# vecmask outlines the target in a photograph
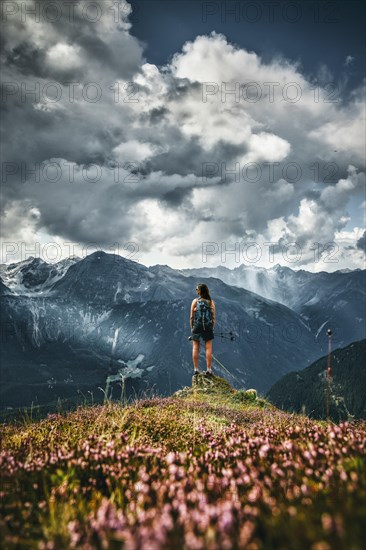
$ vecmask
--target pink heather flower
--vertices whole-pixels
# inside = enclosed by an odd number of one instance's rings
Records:
[[[257,500],[258,500],[260,492],[258,487],[256,486],[254,486],[248,494],[247,497],[250,502],[254,502]]]
[[[347,479],[347,473],[343,470],[341,470],[340,474],[340,478],[344,481],[348,480]]]
[[[252,521],[248,520],[243,524],[240,530],[239,540],[240,546],[241,547],[245,548],[251,539],[253,535],[255,528],[255,526]]]
[[[39,546],[40,550],[55,550],[57,549],[56,544],[52,541],[50,541],[46,542],[42,541]]]
[[[176,454],[173,452],[169,452],[166,456],[166,460],[168,464],[172,464],[175,460],[176,458]]]
[[[219,523],[221,528],[225,530],[226,529],[230,528],[230,527],[232,524],[232,514],[229,512],[231,511],[226,511],[225,510],[219,519]]]
[[[312,457],[309,451],[305,450],[303,453],[303,455],[307,460],[311,460]]]
[[[284,441],[283,446],[286,450],[292,450],[294,446],[293,447],[293,443],[289,440],[285,440],[287,441]]]
[[[321,517],[322,524],[324,531],[329,532],[332,530],[332,517],[327,513],[323,513]]]
[[[173,527],[174,526],[172,518],[170,514],[168,513],[162,515],[160,521],[161,527],[162,527],[167,531],[171,530]]]
[[[189,548],[189,550],[203,550],[205,547],[203,538],[199,538],[195,536],[195,535],[192,531],[188,531],[185,535],[185,548]]]
[[[69,522],[67,526],[69,532],[71,545],[72,547],[76,547],[80,540],[79,526],[79,522],[75,520]]]
[[[267,455],[268,450],[270,449],[270,445],[266,444],[265,444],[261,446],[259,450],[259,455],[262,459],[263,458]]]

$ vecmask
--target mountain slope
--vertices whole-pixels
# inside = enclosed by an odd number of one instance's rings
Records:
[[[331,359],[332,379],[330,387],[330,417],[336,421],[348,419],[348,412],[356,418],[366,418],[366,339],[352,343],[344,348],[331,352]],[[303,370],[289,373],[275,383],[267,393],[266,397],[277,406],[288,411],[303,412],[314,418],[326,418],[325,393],[326,389],[325,375],[328,357],[324,356],[308,367]]]
[[[64,259],[52,264],[47,263],[41,259],[31,256],[25,260],[16,263],[0,265],[0,275],[5,284],[16,294],[22,294],[41,293],[48,290],[55,282],[63,277],[70,266],[81,259],[75,256]]]
[[[2,279],[0,276],[0,296],[11,295],[13,294],[11,290],[4,284]]]

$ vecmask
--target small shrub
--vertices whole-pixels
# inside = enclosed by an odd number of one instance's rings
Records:
[[[235,402],[252,402],[256,401],[257,397],[257,391],[254,389],[250,389],[248,390],[238,390],[236,394],[232,397]]]

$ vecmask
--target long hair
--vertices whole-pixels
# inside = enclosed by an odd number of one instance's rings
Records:
[[[199,283],[197,286],[198,290],[199,288],[200,297],[206,299],[210,301],[212,300],[207,285],[203,283]]]

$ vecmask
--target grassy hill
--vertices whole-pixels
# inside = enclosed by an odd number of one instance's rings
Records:
[[[191,385],[166,398],[153,397],[128,404],[113,402],[92,406],[80,406],[72,412],[53,414],[36,422],[26,418],[1,426],[2,448],[0,456],[1,482],[1,507],[0,532],[3,548],[52,550],[65,549],[165,549],[332,550],[336,549],[361,550],[364,541],[363,520],[366,514],[365,437],[366,421],[343,422],[338,425],[283,412],[256,394],[255,390],[236,391],[221,377],[207,378],[201,375]]]

